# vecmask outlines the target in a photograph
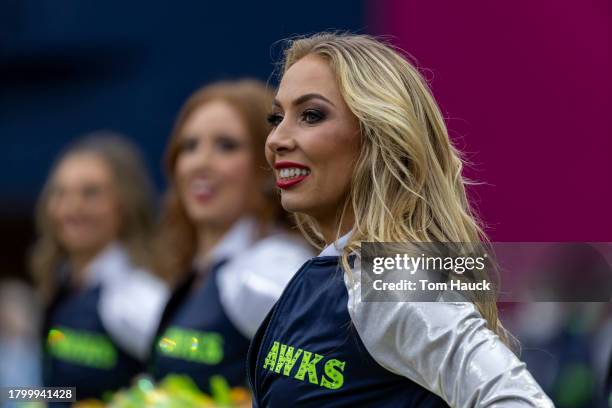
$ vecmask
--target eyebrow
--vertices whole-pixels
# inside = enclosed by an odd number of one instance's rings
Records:
[[[292,102],[292,105],[297,106],[306,102],[313,99],[317,99],[322,100],[330,104],[330,105],[335,106],[334,103],[322,95],[317,93],[308,93],[310,94],[305,94],[299,97]],[[273,105],[281,107],[282,106],[280,102],[275,98],[273,102]]]

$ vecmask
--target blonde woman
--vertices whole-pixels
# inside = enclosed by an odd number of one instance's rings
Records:
[[[495,302],[460,303],[390,302],[363,302],[360,293],[360,242],[474,242],[486,239],[469,207],[461,174],[462,161],[449,139],[442,116],[428,88],[416,69],[393,48],[366,35],[341,35],[324,33],[292,41],[286,51],[283,74],[269,119],[273,129],[267,138],[266,153],[269,164],[274,168],[283,207],[294,214],[309,240],[325,249],[299,270],[254,338],[249,357],[249,375],[256,407],[436,407],[449,405],[453,407],[548,407],[552,404],[524,366],[504,343],[506,336],[498,320]]]
[[[121,136],[104,132],[85,137],[68,148],[55,165],[40,197],[37,216],[38,239],[34,248],[31,261],[46,308],[44,327],[44,382],[46,386],[76,387],[77,399],[101,397],[104,393],[128,385],[133,377],[142,370],[168,293],[164,282],[148,273],[151,234],[153,230],[152,190],[137,150]]]
[[[157,380],[172,374],[189,375],[201,390],[210,392],[221,379],[231,386],[246,386],[245,360],[251,337],[295,271],[312,254],[301,238],[285,229],[288,216],[282,209],[274,187],[274,176],[265,163],[264,146],[269,127],[266,121],[266,112],[274,95],[263,83],[255,80],[239,80],[213,83],[194,92],[181,109],[168,145],[166,163],[169,185],[158,241],[157,270],[176,286],[163,314],[150,363],[150,371]]]

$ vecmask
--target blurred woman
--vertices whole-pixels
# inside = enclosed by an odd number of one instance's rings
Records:
[[[440,302],[417,302],[410,298],[365,302],[361,293],[361,242],[479,242],[485,238],[468,205],[461,170],[462,163],[447,134],[442,116],[420,73],[394,49],[366,35],[322,34],[294,40],[286,51],[283,75],[269,119],[273,129],[267,140],[266,155],[275,171],[283,208],[298,214],[298,221],[309,238],[323,249],[319,256],[306,263],[290,283],[253,340],[249,362],[249,376],[254,395],[254,407],[440,407],[449,405],[453,407],[546,407],[553,406],[527,370],[504,343],[505,333],[497,318],[496,302],[449,302],[445,295]]]
[[[177,286],[163,314],[151,362],[151,372],[158,380],[172,373],[189,375],[202,390],[209,392],[217,380],[233,386],[245,385],[245,362],[250,339],[296,269],[311,254],[301,241],[290,235],[285,227],[287,223],[274,188],[273,176],[265,164],[264,146],[269,127],[266,121],[266,112],[272,100],[272,94],[262,83],[252,80],[216,83],[198,90],[187,100],[178,117],[167,149],[166,166],[170,185],[163,214],[157,250],[159,271]]]
[[[39,200],[37,216],[38,238],[31,257],[31,263],[46,305],[43,379],[46,386],[75,386],[78,399],[95,397],[129,384],[132,377],[141,371],[168,292],[163,281],[150,274],[147,269],[150,265],[150,242],[154,221],[152,188],[136,149],[119,135],[98,132],[77,142],[62,155],[53,169]]]

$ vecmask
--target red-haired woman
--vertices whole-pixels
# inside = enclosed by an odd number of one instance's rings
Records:
[[[171,373],[188,374],[203,391],[209,391],[211,379],[221,377],[231,386],[246,385],[245,362],[250,339],[294,272],[311,253],[305,245],[285,228],[287,215],[283,212],[274,185],[273,175],[265,165],[264,146],[269,127],[266,121],[266,112],[272,104],[272,94],[262,83],[253,80],[214,83],[197,91],[186,102],[179,115],[167,149],[166,164],[170,185],[166,200],[158,241],[158,270],[177,286],[164,312],[154,347],[150,370],[158,380]]]

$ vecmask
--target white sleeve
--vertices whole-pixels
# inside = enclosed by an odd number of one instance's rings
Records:
[[[146,271],[136,269],[125,274],[121,281],[116,281],[105,285],[102,290],[98,308],[102,323],[112,339],[127,352],[133,356],[143,361],[148,357],[152,341],[159,323],[160,318],[169,296],[169,290],[163,281]]]
[[[367,350],[378,363],[389,371],[406,377],[441,397],[452,407],[554,407],[552,402],[541,389],[527,369],[525,363],[521,362],[509,348],[504,345],[497,335],[486,327],[486,322],[471,302],[361,302],[360,262],[357,258],[351,280],[346,276],[345,281],[349,295],[348,310],[357,331]]]
[[[303,263],[314,254],[302,243],[293,238],[280,234],[263,239],[243,253],[237,256],[221,268],[217,276],[217,280],[222,306],[228,317],[237,329],[247,338],[252,338],[259,326],[283,291],[288,282]]]

